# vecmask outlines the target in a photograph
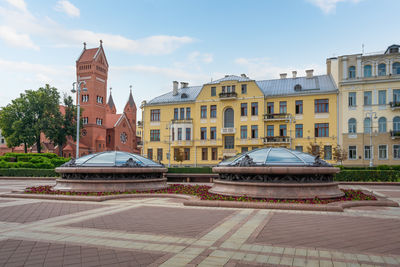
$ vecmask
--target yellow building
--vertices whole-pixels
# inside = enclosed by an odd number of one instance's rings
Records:
[[[339,91],[339,115],[340,119],[339,128],[340,135],[339,142],[348,154],[348,159],[343,164],[348,165],[358,165],[363,166],[384,164],[389,165],[400,163],[400,45],[392,45],[382,52],[374,53],[345,55],[334,58],[327,59],[328,72],[332,75],[338,85]]]
[[[140,124],[143,138],[142,154],[154,160],[158,160],[167,165],[177,165],[181,164],[187,166],[214,165],[224,158],[233,156],[239,153],[265,146],[281,146],[299,150],[320,149],[324,151],[324,158],[329,161],[332,159],[332,151],[337,142],[337,89],[331,76],[327,75],[313,76],[313,71],[309,70],[306,77],[297,77],[295,71],[290,79],[286,74],[281,74],[281,79],[255,81],[243,74],[239,76],[228,75],[221,79],[199,86],[190,86],[183,82],[178,89],[178,82],[174,82],[172,91],[141,104],[143,120]]]

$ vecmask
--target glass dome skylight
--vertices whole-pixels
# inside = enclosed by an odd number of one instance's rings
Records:
[[[239,154],[234,157],[225,160],[219,163],[218,166],[234,166],[238,165],[241,160],[247,155],[252,159],[255,165],[264,166],[314,166],[315,162],[315,157],[309,154],[294,150],[283,148],[270,148],[262,148]]]
[[[163,165],[146,158],[139,155],[134,154],[126,152],[118,151],[109,151],[103,152],[88,155],[81,157],[76,160],[74,165],[77,167],[122,167],[131,158],[135,163],[141,167],[163,167]]]

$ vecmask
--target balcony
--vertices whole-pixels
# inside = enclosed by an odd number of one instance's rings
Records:
[[[266,113],[268,114],[264,114],[264,121],[282,121],[289,122],[291,118],[291,114],[285,113]]]
[[[192,146],[193,144],[192,145],[192,140],[176,140],[171,142],[171,146]]]
[[[400,130],[391,130],[390,133],[390,137],[391,135],[392,139],[395,139],[400,138]]]
[[[143,121],[137,121],[137,124],[138,128],[143,128]]]
[[[220,94],[219,92],[219,97],[221,100],[225,100],[236,99],[237,97],[237,93],[235,92],[221,92]]]
[[[226,128],[222,128],[221,130],[221,134],[235,134],[236,132],[236,128],[230,127]]]
[[[264,137],[263,140],[264,144],[289,144],[291,140],[291,138],[287,136],[267,136],[269,137]]]
[[[223,157],[232,157],[236,155],[237,153],[235,149],[223,149],[222,152]]]
[[[400,109],[400,101],[393,101],[395,102],[391,102],[389,103],[391,108],[392,108],[392,110]]]
[[[191,124],[193,123],[193,119],[191,118],[188,118],[184,119],[173,119],[171,120],[172,124]]]

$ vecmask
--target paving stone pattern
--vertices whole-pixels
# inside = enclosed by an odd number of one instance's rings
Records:
[[[100,207],[98,205],[86,204],[66,203],[44,202],[39,203],[25,204],[21,205],[4,207],[0,207],[0,221],[11,222],[23,223],[32,222],[49,218],[65,215],[87,210],[88,210]]]
[[[213,226],[233,213],[233,210],[222,210],[198,209],[185,209],[162,207],[141,207],[105,216],[101,216],[96,218],[69,225],[77,227],[101,229],[131,231],[136,232],[158,234],[183,236],[188,237],[194,237]]]
[[[294,211],[201,207],[187,207],[180,201],[170,198],[128,198],[99,202],[56,201],[24,199],[12,199],[0,198],[0,266],[165,266],[169,267],[186,266],[319,266],[400,266],[400,208],[363,207],[347,209],[342,213],[307,211]],[[400,186],[375,187],[350,185],[352,189],[372,190],[399,202]],[[0,180],[0,187],[10,190],[21,189],[24,183]]]

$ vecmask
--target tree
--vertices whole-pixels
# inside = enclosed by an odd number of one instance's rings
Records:
[[[73,100],[71,96],[64,95],[63,99],[64,109],[65,111],[63,115],[61,112],[54,114],[54,117],[50,118],[48,121],[49,124],[45,131],[46,135],[54,144],[59,147],[59,155],[62,156],[62,150],[63,146],[67,143],[67,137],[71,136],[76,139],[76,119],[77,107],[73,104]]]
[[[181,165],[184,159],[184,151],[183,153],[182,149],[175,149],[174,154],[175,161],[180,162]]]
[[[19,98],[12,100],[12,103],[3,108],[0,112],[0,128],[2,131],[2,135],[5,137],[8,147],[15,147],[23,144],[25,153],[27,153],[27,149],[34,144],[35,138],[33,129],[32,120],[29,113],[27,113],[26,108],[28,104],[26,96],[22,93]]]
[[[347,159],[347,155],[348,155],[346,150],[340,147],[340,145],[338,145],[334,148],[333,155],[334,160],[342,162],[341,163],[341,165],[343,165],[343,161]]]
[[[307,147],[307,153],[308,153],[316,157],[316,156],[320,156],[320,157],[322,156],[322,152],[321,148],[322,146],[323,148],[322,143],[318,144],[315,142],[310,142],[308,146]]]

